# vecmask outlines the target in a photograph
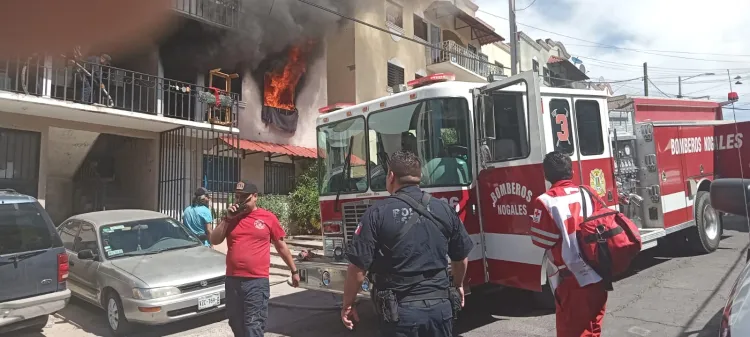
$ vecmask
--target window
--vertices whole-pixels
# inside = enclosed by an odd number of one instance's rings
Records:
[[[546,67],[547,66],[543,67],[543,76],[544,82],[547,86],[551,86],[552,85],[551,78],[551,74],[548,68]]]
[[[320,190],[320,195],[335,195],[340,191],[344,193],[362,192],[367,190],[367,178],[366,169],[367,147],[364,118],[356,117],[331,123],[318,127],[318,166]],[[350,156],[350,165],[345,165],[347,156]]]
[[[115,258],[160,253],[164,251],[188,248],[201,245],[200,241],[181,224],[170,218],[160,218],[134,221],[130,222],[107,225],[100,228],[101,242],[107,258]]]
[[[6,204],[0,204],[0,255],[11,254],[51,248],[54,246],[62,245],[56,239],[48,219],[44,211],[38,203],[8,203]]]
[[[392,87],[396,85],[403,84],[405,83],[405,76],[404,69],[394,64],[389,62],[387,70],[387,75],[388,87]]]
[[[414,36],[424,41],[428,41],[428,26],[426,22],[419,16],[415,14],[413,16],[413,22]]]
[[[371,188],[375,191],[384,191],[388,157],[398,150],[407,150],[416,154],[423,165],[421,187],[454,186],[464,186],[472,181],[471,161],[469,157],[470,146],[468,102],[462,98],[438,98],[410,104],[373,113],[368,117],[369,139]]]
[[[574,150],[573,140],[571,136],[570,115],[571,114],[568,100],[564,99],[552,99],[549,104],[551,131],[552,129],[552,139],[554,150],[569,154],[573,154]]]
[[[525,158],[529,156],[530,152],[528,129],[526,118],[526,110],[524,106],[524,98],[522,94],[518,93],[497,93],[493,95],[492,103],[494,108],[495,130],[495,139],[489,141],[490,152],[492,156],[491,161],[495,162],[502,161]]]
[[[80,223],[78,221],[70,220],[60,226],[59,234],[63,243],[63,245],[67,250],[74,251],[75,242],[75,238],[77,237],[80,227]]]
[[[386,20],[387,24],[403,29],[404,25],[403,24],[403,9],[401,6],[387,0],[386,5]]]
[[[91,224],[83,223],[80,228],[80,231],[76,240],[75,248],[74,250],[76,253],[87,249],[91,250],[97,256],[99,252],[98,248],[97,243],[96,233],[94,228]]]
[[[202,185],[212,192],[233,192],[235,185],[240,179],[240,165],[239,158],[209,155],[203,155],[203,178]]]
[[[533,72],[538,73],[539,73],[539,65],[538,61],[534,59],[533,61],[532,59],[532,68]]]
[[[599,155],[604,153],[604,144],[600,108],[598,102],[590,100],[577,100],[575,103],[576,117],[580,154],[586,156]]]
[[[264,164],[264,194],[283,195],[287,195],[292,191],[295,181],[295,165],[291,163],[270,162],[266,161]]]

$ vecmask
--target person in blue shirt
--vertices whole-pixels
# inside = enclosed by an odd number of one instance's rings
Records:
[[[206,236],[207,231],[206,227],[212,223],[213,219],[211,211],[209,207],[210,199],[209,191],[205,187],[200,187],[194,192],[194,197],[190,206],[186,207],[183,213],[183,222],[192,232],[202,240],[205,246],[210,247],[210,244]]]

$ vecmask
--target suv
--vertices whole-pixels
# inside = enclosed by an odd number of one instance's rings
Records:
[[[71,293],[66,284],[69,269],[68,257],[54,225],[44,209],[35,198],[21,194],[9,189],[0,189],[0,333],[27,328],[32,328],[39,331],[45,326],[50,315],[64,308],[70,299]]]

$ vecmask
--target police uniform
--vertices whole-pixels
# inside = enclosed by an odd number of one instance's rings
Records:
[[[376,291],[392,290],[398,303],[398,322],[386,322],[380,316],[380,331],[382,336],[430,336],[435,337],[452,336],[452,308],[448,293],[450,281],[447,271],[448,257],[453,261],[461,261],[468,256],[474,245],[455,211],[445,202],[432,197],[427,208],[434,218],[442,220],[436,224],[422,216],[400,240],[395,239],[412,214],[419,216],[407,203],[392,196],[378,201],[364,213],[347,249],[348,260],[359,268],[370,272]],[[397,191],[396,195],[405,194],[418,201],[422,199],[423,193],[418,186],[407,186]]]
[[[548,251],[547,256],[549,260],[547,275],[556,299],[556,328],[558,337],[597,337],[601,335],[603,318],[607,299],[607,293],[600,276],[580,257],[577,238],[575,234],[578,227],[584,220],[583,209],[587,211],[586,217],[604,206],[592,202],[591,198],[582,196],[578,186],[570,180],[563,180],[553,184],[549,190],[534,201],[534,212],[532,216],[531,237],[534,244]],[[589,193],[596,193],[587,187]],[[584,202],[586,207],[582,207]]]

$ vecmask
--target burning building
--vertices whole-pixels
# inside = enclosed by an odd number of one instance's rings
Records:
[[[262,106],[261,111],[261,119],[266,126],[271,126],[288,133],[295,133],[297,128],[299,113],[296,103],[297,95],[304,83],[303,79],[307,70],[309,59],[313,54],[315,46],[313,41],[303,43],[291,46],[284,52],[271,56],[265,61],[261,63],[256,71],[260,80]]]

